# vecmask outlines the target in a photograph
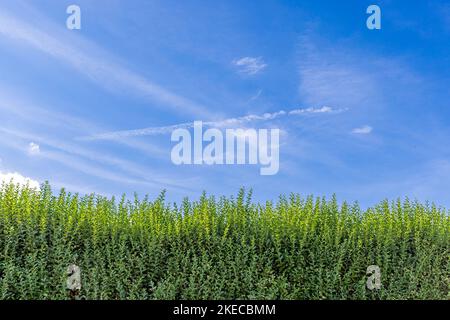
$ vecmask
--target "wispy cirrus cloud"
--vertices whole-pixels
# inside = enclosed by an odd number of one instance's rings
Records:
[[[257,93],[250,98],[249,101],[253,101],[258,99],[261,95],[263,91],[262,89],[259,89]]]
[[[237,67],[239,73],[240,73],[248,75],[255,75],[261,72],[268,66],[261,57],[244,57],[242,58],[233,60],[233,65]]]
[[[370,109],[374,112],[385,109],[393,99],[397,99],[400,94],[405,97],[411,97],[411,86],[422,87],[426,84],[422,76],[416,73],[402,57],[388,56],[365,50],[353,44],[349,41],[327,41],[313,31],[309,31],[300,37],[298,47],[299,93],[307,104],[316,105],[320,104],[331,105],[338,105],[353,109]],[[391,95],[394,90],[395,95]]]
[[[92,133],[108,129],[95,124],[88,120],[57,111],[52,108],[47,110],[36,104],[36,101],[25,98],[25,94],[17,92],[9,87],[0,86],[0,116],[12,121],[7,121],[0,126],[0,146],[16,150],[25,155],[35,156],[39,155],[39,160],[48,160],[52,163],[59,164],[75,171],[77,176],[81,173],[94,177],[123,184],[143,186],[159,191],[162,185],[175,192],[186,193],[185,180],[153,169],[145,163],[141,165],[130,159],[126,159],[123,155],[115,155],[109,152],[100,152],[95,148],[86,147],[72,143],[70,137],[88,132]],[[134,141],[123,139],[117,139],[115,143],[140,152],[149,158],[161,160],[166,158],[166,153],[160,147],[140,141]],[[12,128],[8,126],[9,122],[14,124]],[[52,173],[44,179],[53,177]]]
[[[36,104],[36,102],[29,99],[24,99],[24,94],[21,92],[15,92],[11,87],[4,87],[0,85],[0,112],[2,116],[9,115],[17,122],[18,119],[41,129],[52,131],[63,132],[71,136],[80,134],[80,132],[93,134],[100,131],[108,131],[107,127],[100,126],[88,120],[57,111],[54,107],[47,110]],[[123,140],[125,139],[115,141],[124,146],[138,151],[153,158],[163,158],[167,154],[158,146],[139,141]],[[34,139],[32,135],[28,139]]]
[[[30,145],[25,151],[20,147],[20,143],[13,139],[26,140],[33,139],[43,145],[45,145],[56,151],[38,151],[41,158],[60,163],[67,167],[89,175],[107,180],[123,183],[142,185],[157,188],[161,185],[165,185],[174,190],[188,190],[183,187],[183,181],[161,176],[156,172],[147,167],[141,166],[127,160],[107,154],[94,151],[52,138],[39,136],[39,135],[18,131],[0,127],[0,132],[4,137],[8,135],[8,145],[16,149],[30,153]],[[117,173],[118,169],[127,175]],[[110,169],[105,166],[110,166],[116,169]],[[101,168],[96,164],[102,164]],[[33,145],[40,146],[34,142]],[[3,140],[0,143],[5,144]]]
[[[255,121],[270,121],[285,116],[295,116],[313,114],[338,113],[347,110],[343,109],[332,108],[327,106],[325,106],[318,108],[314,108],[312,107],[300,109],[295,109],[288,111],[281,110],[273,113],[255,114],[215,121],[209,121],[203,122],[203,126],[215,127],[222,128],[220,127],[235,126],[240,125]],[[97,140],[114,140],[129,137],[158,135],[169,134],[176,129],[185,128],[192,128],[195,123],[192,122],[173,125],[157,127],[150,127],[142,129],[118,131],[105,133],[82,137],[78,138],[78,140],[90,141]]]
[[[119,63],[118,59],[90,41],[80,37],[69,37],[65,34],[58,34],[59,26],[53,26],[50,22],[46,22],[51,28],[41,29],[35,25],[31,25],[4,11],[0,15],[0,36],[8,37],[14,41],[24,43],[69,65],[77,71],[99,85],[113,92],[121,91],[130,92],[152,101],[157,101],[165,108],[169,108],[174,111],[192,115],[200,115],[212,117],[212,113],[205,107],[173,92],[147,79],[143,76],[124,67]]]

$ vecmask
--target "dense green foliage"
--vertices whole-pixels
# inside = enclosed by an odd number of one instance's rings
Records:
[[[408,201],[384,202],[362,213],[357,205],[338,204],[334,198],[330,201],[295,195],[280,198],[277,203],[255,204],[250,201],[250,195],[241,190],[236,198],[221,198],[217,200],[204,196],[197,202],[184,201],[180,207],[166,205],[163,194],[156,200],[128,201],[124,198],[118,202],[94,195],[82,197],[61,191],[59,195],[54,195],[47,184],[39,192],[10,185],[0,188],[0,299],[67,299],[66,282],[66,269],[69,264],[77,264],[82,270],[82,297],[89,299],[449,299],[449,214],[443,209]],[[378,265],[381,269],[382,289],[370,291],[366,287],[366,270],[369,265]]]

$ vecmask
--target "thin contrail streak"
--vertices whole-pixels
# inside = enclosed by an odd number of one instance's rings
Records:
[[[265,113],[261,115],[248,115],[240,117],[226,119],[218,121],[213,121],[203,122],[203,126],[217,127],[233,126],[254,121],[267,121],[276,119],[285,116],[313,114],[328,113],[337,113],[347,110],[345,109],[336,109],[325,106],[318,108],[312,108],[296,109],[289,111],[283,111],[283,110],[272,113]],[[193,127],[194,122],[190,122],[175,125],[156,127],[150,127],[141,129],[129,130],[110,132],[77,138],[77,140],[87,141],[102,140],[112,140],[121,138],[143,136],[149,136],[169,134],[174,130],[182,128],[188,129]]]

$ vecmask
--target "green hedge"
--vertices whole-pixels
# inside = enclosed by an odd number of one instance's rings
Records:
[[[11,185],[0,188],[0,299],[69,299],[66,285],[68,264],[77,264],[81,269],[82,288],[79,294],[84,299],[449,299],[449,236],[450,222],[448,212],[432,205],[408,201],[383,202],[363,212],[358,205],[338,204],[335,198],[330,200],[294,195],[279,198],[277,203],[254,204],[250,200],[251,195],[241,190],[237,197],[216,199],[205,195],[195,202],[183,201],[179,206],[166,204],[163,193],[154,202],[148,199],[129,201],[125,197],[118,201],[94,195],[82,197],[62,191],[56,196],[46,184],[39,192]],[[368,265],[378,265],[381,270],[381,289],[370,291],[366,287]]]

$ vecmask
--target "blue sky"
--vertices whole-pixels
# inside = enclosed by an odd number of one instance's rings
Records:
[[[155,196],[164,188],[170,200],[178,201],[185,196],[197,198],[203,190],[216,195],[234,195],[241,186],[253,188],[256,199],[276,199],[278,194],[291,192],[329,196],[335,192],[340,200],[357,200],[366,207],[386,198],[410,197],[450,206],[450,129],[450,43],[450,4],[446,1],[213,1],[135,1],[101,0],[57,1],[53,0],[15,1],[0,2],[0,171],[3,176],[14,173],[41,182],[48,180],[54,188],[64,187],[73,192],[113,195],[138,193]],[[250,165],[176,166],[172,163],[170,133],[132,136],[111,135],[108,139],[85,139],[104,133],[169,126],[196,121],[216,121],[290,110],[322,110],[245,123],[246,128],[279,128],[282,133],[280,139],[280,171],[274,176],[260,176],[259,167]],[[366,8],[376,3],[382,11],[382,30],[368,30]],[[81,7],[82,30],[68,30],[66,9],[71,3]]]

